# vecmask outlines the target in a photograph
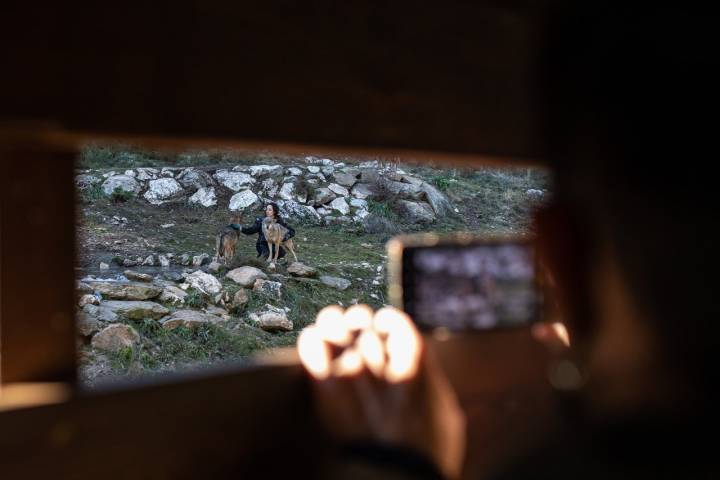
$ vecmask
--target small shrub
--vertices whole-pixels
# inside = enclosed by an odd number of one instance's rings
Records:
[[[106,196],[104,192],[100,183],[98,183],[81,190],[80,195],[81,200],[85,203],[92,203],[102,198],[105,198]]]
[[[129,192],[124,190],[119,186],[115,188],[110,197],[113,203],[123,203],[129,200],[133,197],[133,192]]]

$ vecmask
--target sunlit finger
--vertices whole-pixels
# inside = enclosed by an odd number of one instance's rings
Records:
[[[369,306],[362,304],[358,304],[352,306],[345,311],[345,319],[347,326],[351,331],[368,329],[371,326],[373,317],[373,311]]]
[[[384,376],[383,371],[385,367],[385,354],[382,342],[376,332],[370,329],[365,329],[358,338],[357,342],[357,346],[364,363],[373,374],[381,379]]]
[[[311,326],[304,329],[300,334],[297,341],[298,353],[303,365],[311,374],[315,378],[321,380],[326,379],[330,373],[330,353],[328,344],[323,339],[316,326]]]
[[[570,347],[570,338],[567,329],[563,323],[559,322],[551,323],[551,327],[554,332],[556,336],[566,347]]]
[[[315,325],[318,329],[321,336],[324,340],[338,346],[346,346],[350,344],[352,337],[348,328],[343,309],[336,305],[330,305],[322,309],[317,315]]]
[[[385,348],[388,359],[385,369],[385,378],[391,382],[400,382],[410,379],[416,374],[419,364],[421,345],[421,339],[411,320],[405,313],[393,308],[383,308],[377,312],[373,320],[374,329],[381,334],[386,334]]]

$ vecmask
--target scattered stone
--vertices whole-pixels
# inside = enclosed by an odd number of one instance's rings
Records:
[[[161,267],[165,267],[166,268],[170,266],[170,261],[165,255],[161,255],[158,257],[158,261]]]
[[[207,270],[213,273],[218,273],[224,266],[219,263],[218,262],[213,260],[209,265],[208,264]]]
[[[181,273],[174,271],[167,271],[162,273],[162,277],[167,280],[177,283],[183,282],[184,278]]]
[[[267,279],[267,275],[259,269],[251,266],[244,266],[232,270],[226,274],[226,277],[245,288],[253,287],[257,279]]]
[[[184,304],[186,298],[188,294],[183,290],[175,286],[165,286],[158,300],[165,303],[178,304]]]
[[[214,187],[201,187],[191,196],[189,197],[188,202],[190,204],[198,204],[204,207],[212,207],[217,205],[217,199]]]
[[[138,263],[137,261],[130,258],[124,258],[122,262],[122,266],[129,267],[133,267],[138,265]]]
[[[353,186],[357,181],[356,176],[349,173],[334,173],[333,177],[336,183],[345,187],[349,188]]]
[[[92,338],[91,343],[92,347],[101,350],[117,352],[126,348],[134,346],[140,342],[140,336],[132,327],[122,324],[113,324],[103,329]]]
[[[526,195],[532,198],[541,198],[544,194],[545,193],[541,190],[537,189],[529,189],[525,191]]]
[[[186,273],[183,274],[186,283],[197,290],[208,295],[214,295],[218,293],[222,290],[222,285],[214,276],[198,270],[190,274]]]
[[[316,174],[320,172],[321,171],[320,167],[312,165],[310,166],[308,166],[308,171],[311,173]]]
[[[100,261],[99,268],[101,270],[108,270],[110,267],[107,263],[101,262]]]
[[[206,314],[215,316],[220,318],[221,320],[226,321],[231,319],[229,312],[224,308],[218,306],[210,305],[203,309]]]
[[[192,260],[190,255],[188,254],[182,254],[180,258],[179,263],[184,266],[189,266]]]
[[[319,280],[324,284],[333,288],[340,290],[345,290],[351,285],[351,281],[343,278],[328,276],[320,276]]]
[[[94,305],[99,305],[100,301],[95,295],[91,294],[86,294],[82,295],[78,302],[78,306],[81,308],[85,305],[91,304]]]
[[[332,175],[334,172],[334,167],[332,166],[325,166],[321,168],[321,170],[323,175],[328,176]]]
[[[149,255],[143,262],[142,265],[147,266],[154,266],[155,264],[155,259],[153,255]]]
[[[317,275],[317,269],[303,264],[299,262],[293,262],[287,269],[288,273],[294,276],[301,277],[313,277]]]
[[[210,262],[211,259],[209,255],[205,253],[202,254],[197,256],[193,256],[192,263],[193,267],[199,267],[205,264]]]
[[[303,173],[301,169],[296,167],[290,167],[286,170],[289,175],[296,176],[302,175],[302,173]]]
[[[293,327],[293,323],[287,317],[285,311],[276,307],[266,304],[263,311],[256,312],[249,315],[250,320],[254,321],[261,329],[270,332],[292,331]]]
[[[141,320],[145,318],[149,318],[158,319],[170,313],[168,309],[156,302],[144,301],[109,300],[102,303],[103,306],[109,309],[118,316],[132,320]]]
[[[160,225],[161,228],[165,228],[164,229],[173,227],[176,224],[171,223],[169,224],[164,224]]]
[[[371,215],[369,211],[365,209],[361,209],[356,212],[356,214],[354,218],[356,221],[361,221],[369,215]]]
[[[254,292],[260,293],[279,300],[282,296],[282,284],[279,282],[261,279],[257,279],[254,284],[253,289]]]
[[[90,337],[101,330],[105,325],[101,322],[82,311],[80,311],[76,318],[77,333],[83,337]]]
[[[372,213],[364,217],[362,221],[363,230],[367,233],[372,234],[396,234],[399,230],[396,225],[385,218],[381,216]]]
[[[231,297],[229,292],[225,290],[224,290],[218,294],[214,297],[214,302],[216,305],[220,305],[224,306],[231,303]]]
[[[154,285],[134,282],[128,283],[97,282],[91,285],[97,291],[105,298],[120,300],[145,300],[158,297],[162,291],[161,287]]]
[[[130,280],[142,282],[146,282],[148,283],[153,281],[153,276],[151,275],[133,271],[131,270],[125,270],[123,273],[124,276]],[[147,297],[150,298],[152,297]]]
[[[183,326],[182,327],[193,329],[206,324],[213,324],[221,321],[222,319],[217,316],[192,310],[180,310],[175,312],[167,318],[160,321],[163,328],[172,329]]]

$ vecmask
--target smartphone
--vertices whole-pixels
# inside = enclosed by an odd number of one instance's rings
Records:
[[[532,236],[484,236],[465,234],[442,236],[431,234],[396,236],[388,242],[389,297],[392,305],[407,312],[421,331],[444,329],[451,332],[478,331],[528,326],[542,319],[543,307],[543,290],[537,257]]]

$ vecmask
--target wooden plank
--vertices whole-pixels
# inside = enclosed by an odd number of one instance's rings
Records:
[[[73,154],[32,151],[16,151],[0,150],[3,172],[0,178],[0,379],[2,383],[17,382],[74,382],[76,376],[74,312],[74,292],[75,210],[73,178]]]
[[[420,3],[407,0],[371,2],[356,0],[339,3],[327,0],[297,3],[292,1],[248,2],[181,0],[168,4],[161,2],[143,3],[141,9],[98,2],[73,10],[61,4],[20,3],[4,10],[0,26],[0,45],[4,73],[0,78],[0,124],[15,125],[21,120],[47,121],[72,131],[295,143],[341,147],[409,148],[417,150],[513,156],[532,159],[539,151],[535,89],[536,61],[539,39],[538,16],[531,2],[478,2]]]

